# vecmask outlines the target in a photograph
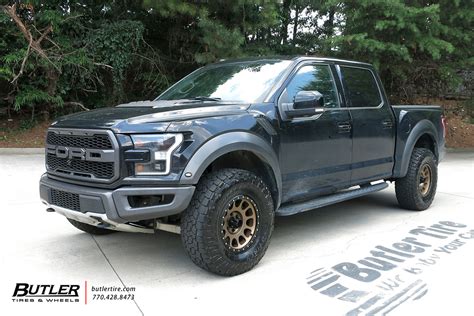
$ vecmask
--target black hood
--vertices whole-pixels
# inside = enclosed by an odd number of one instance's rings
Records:
[[[249,108],[249,104],[241,104],[218,102],[211,102],[207,101],[203,102],[177,100],[175,101],[147,101],[135,102],[124,104],[111,108],[105,108],[84,112],[77,113],[61,117],[51,125],[55,127],[91,129],[111,129],[117,132],[165,132],[171,122],[190,120],[204,117],[230,115],[241,114]]]

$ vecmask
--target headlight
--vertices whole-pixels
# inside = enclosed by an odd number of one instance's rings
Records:
[[[150,161],[146,162],[139,162],[135,163],[135,175],[165,175],[170,172],[171,162],[171,156],[176,148],[183,142],[183,134],[155,134],[153,135],[131,135],[135,149],[146,149],[151,150]]]

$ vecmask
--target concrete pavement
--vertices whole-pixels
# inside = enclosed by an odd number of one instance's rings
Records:
[[[162,232],[153,235],[118,233],[106,236],[93,237],[77,230],[60,215],[45,212],[38,195],[38,180],[44,169],[44,157],[38,154],[20,154],[0,155],[0,188],[3,222],[1,231],[0,268],[0,313],[4,315],[53,315],[106,314],[113,315],[149,315],[179,313],[232,315],[261,313],[334,315],[381,314],[399,315],[416,314],[472,314],[474,307],[471,284],[474,279],[474,191],[474,152],[449,153],[446,160],[440,165],[438,192],[432,207],[425,212],[412,212],[398,209],[392,184],[389,189],[361,198],[286,218],[277,218],[272,242],[264,258],[255,269],[241,276],[226,278],[213,275],[199,269],[185,255],[178,235]],[[53,302],[13,302],[12,295],[17,283],[42,284],[80,284],[79,303]],[[134,287],[133,299],[107,300],[119,291],[93,292],[91,287]],[[87,281],[88,299],[85,305],[85,281]],[[412,248],[407,251],[405,246],[410,240]]]

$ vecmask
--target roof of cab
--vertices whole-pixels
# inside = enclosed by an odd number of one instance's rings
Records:
[[[310,56],[263,56],[259,57],[255,57],[234,59],[222,59],[216,64],[221,64],[237,62],[244,62],[272,60],[285,60],[297,62],[309,60],[308,61],[314,60],[319,61],[344,64],[355,64],[359,65],[372,66],[372,65],[368,63],[350,60],[333,58],[328,57]]]

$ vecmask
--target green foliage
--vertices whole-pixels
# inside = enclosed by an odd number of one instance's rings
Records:
[[[462,105],[469,121],[472,123],[474,123],[474,99],[470,99],[463,102]]]
[[[20,124],[19,129],[22,131],[26,131],[31,129],[37,125],[39,123],[34,119],[24,119],[20,121]],[[6,135],[5,136],[4,140],[7,140]]]
[[[40,46],[46,57],[31,48],[28,52],[28,41],[13,20],[0,9],[0,109],[5,106],[28,113],[50,112],[54,115],[62,113],[62,105],[70,101],[79,102],[90,108],[115,105],[120,102],[153,98],[173,82],[201,65],[225,58],[272,55],[312,54],[368,61],[376,66],[393,101],[408,101],[419,95],[472,94],[472,85],[468,79],[474,68],[473,46],[474,22],[473,0],[279,0],[194,1],[190,0],[78,1],[18,0],[16,13],[35,40],[41,39],[45,31],[52,29],[41,41]]]
[[[454,83],[452,79],[453,69],[451,69],[451,75],[443,76],[449,73],[442,67],[455,50],[455,46],[446,35],[448,28],[442,21],[445,11],[441,14],[440,4],[435,2],[428,3],[421,0],[414,1],[390,0],[369,0],[357,1],[345,1],[342,11],[345,17],[342,35],[334,38],[332,42],[340,56],[367,61],[375,64],[385,81],[386,87],[392,95],[411,95],[437,93],[442,89],[446,90]],[[430,84],[431,80],[437,83]]]
[[[203,18],[198,23],[198,27],[202,33],[202,36],[200,41],[203,46],[202,51],[195,54],[196,62],[203,64],[213,62],[221,58],[227,58],[238,57],[241,53],[241,46],[244,41],[243,35],[236,29],[228,29],[220,23],[211,20],[207,18]]]
[[[85,44],[90,47],[89,54],[95,61],[112,67],[115,100],[120,101],[124,100],[122,84],[125,78],[125,72],[132,63],[135,55],[138,51],[143,40],[144,25],[138,21],[124,20],[126,21],[106,22],[97,29],[90,32]]]
[[[47,103],[56,106],[62,106],[64,102],[61,96],[52,96],[42,90],[40,90],[30,86],[27,86],[19,92],[16,96],[15,100],[14,107],[17,110],[25,106],[29,106],[31,107],[35,105],[43,103]]]

